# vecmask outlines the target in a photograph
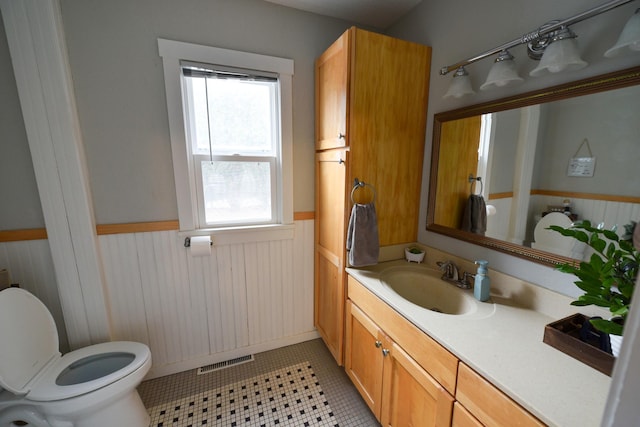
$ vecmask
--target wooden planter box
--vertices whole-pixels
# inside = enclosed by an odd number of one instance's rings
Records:
[[[616,360],[614,356],[600,349],[597,342],[585,342],[580,339],[580,331],[583,324],[588,318],[581,314],[575,314],[551,323],[545,326],[543,342],[588,365],[607,375],[611,376],[614,364]]]

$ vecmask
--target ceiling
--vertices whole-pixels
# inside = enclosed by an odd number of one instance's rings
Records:
[[[309,12],[341,19],[352,22],[377,28],[384,29],[391,25],[423,0],[265,0],[274,3]]]

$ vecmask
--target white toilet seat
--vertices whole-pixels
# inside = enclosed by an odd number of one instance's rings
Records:
[[[34,401],[52,401],[66,399],[88,393],[113,383],[141,368],[150,358],[150,351],[146,345],[134,342],[117,341],[98,344],[82,348],[66,354],[44,369],[34,382],[26,397]],[[60,374],[71,365],[88,357],[109,355],[115,353],[132,354],[132,360],[124,366],[106,375],[87,381],[70,385],[58,385],[56,381]]]
[[[8,288],[0,291],[0,426],[22,425],[21,420],[35,426],[113,427],[118,426],[145,427],[149,425],[150,417],[136,389],[151,367],[151,355],[147,346],[140,343],[122,341],[102,343],[79,349],[61,356],[58,350],[58,334],[53,318],[44,304],[29,292],[18,288]]]
[[[61,356],[58,350],[58,335],[54,320],[46,306],[32,294],[20,288],[9,288],[1,291],[0,298],[0,386],[18,396],[23,396],[32,401],[55,401],[82,395],[109,385],[134,372],[150,360],[150,351],[146,345],[139,343],[122,341],[101,343],[76,350]],[[60,385],[55,382],[63,372],[77,362],[94,363],[93,370],[99,370],[100,374],[86,380],[67,385]],[[131,355],[131,361],[127,363],[115,363],[98,364],[96,361],[114,353]],[[20,322],[20,328],[15,327],[16,322]]]

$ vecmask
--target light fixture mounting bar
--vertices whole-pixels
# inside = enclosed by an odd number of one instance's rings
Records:
[[[613,0],[577,14],[568,18],[556,21],[551,21],[548,25],[544,25],[518,38],[480,54],[458,62],[454,64],[440,68],[440,75],[445,75],[452,71],[456,70],[460,67],[465,66],[513,47],[536,40],[547,34],[559,29],[593,17],[618,7],[636,0]]]

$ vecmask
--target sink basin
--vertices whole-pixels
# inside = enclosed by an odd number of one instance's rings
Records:
[[[441,272],[422,267],[408,265],[404,266],[392,267],[381,272],[380,279],[382,284],[410,303],[429,310],[449,315],[460,315],[471,314],[477,310],[478,304],[470,292],[458,288],[453,284],[446,282],[440,278]]]

